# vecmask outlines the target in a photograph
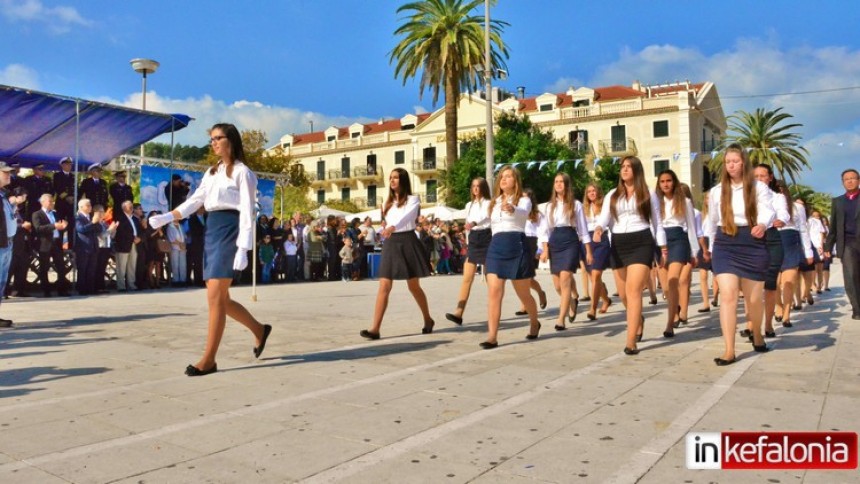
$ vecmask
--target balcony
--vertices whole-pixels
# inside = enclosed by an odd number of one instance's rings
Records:
[[[381,197],[372,198],[364,197],[353,197],[352,200],[357,207],[366,210],[381,207],[383,202],[383,198]]]
[[[337,169],[330,169],[327,173],[327,179],[332,182],[337,183],[342,183],[347,182],[351,179],[349,170]]]
[[[306,175],[311,186],[317,188],[325,186],[328,182],[326,179],[325,172],[305,172]]]
[[[437,157],[436,159],[414,160],[412,164],[412,172],[418,175],[429,175],[436,174],[447,167],[446,158],[442,157]]]
[[[438,200],[438,196],[436,192],[432,192],[428,193],[424,192],[414,192],[413,194],[417,196],[422,205],[435,205]]]
[[[599,153],[600,157],[608,156],[613,157],[636,156],[638,152],[634,140],[628,137],[623,139],[603,140],[599,140]]]
[[[370,166],[358,167],[354,167],[352,173],[352,177],[358,180],[365,181],[382,181],[382,176],[381,171],[377,166]]]

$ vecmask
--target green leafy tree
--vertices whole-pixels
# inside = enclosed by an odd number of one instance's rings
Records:
[[[806,204],[807,216],[811,215],[812,210],[817,210],[821,213],[823,217],[829,217],[831,212],[832,194],[819,192],[806,185],[794,184],[789,187],[789,191],[793,198],[802,198]]]
[[[432,92],[434,106],[438,100],[440,91],[444,90],[445,106],[446,156],[450,165],[455,164],[457,157],[457,111],[460,95],[463,91],[472,92],[477,88],[480,76],[475,68],[484,64],[484,17],[474,15],[475,10],[484,4],[484,0],[424,0],[405,4],[397,9],[397,14],[407,14],[402,25],[395,30],[395,35],[403,37],[390,53],[389,61],[395,64],[395,78],[402,78],[404,86],[408,80],[419,76],[420,70],[419,93],[422,97],[426,88]],[[509,24],[498,20],[490,20],[491,65],[493,74],[506,67],[505,60],[509,55],[501,37],[502,29]]]
[[[555,139],[551,132],[545,131],[534,125],[528,118],[509,113],[502,113],[497,120],[498,131],[494,143],[497,162],[507,164],[516,163],[522,177],[524,186],[533,190],[539,203],[549,200],[552,190],[553,179],[558,171],[564,172],[571,176],[576,196],[581,199],[586,185],[591,179],[584,162],[579,162],[574,169],[574,160],[584,158],[583,154],[572,151],[564,140]],[[442,174],[441,185],[445,190],[448,204],[457,207],[463,207],[470,199],[469,190],[471,180],[477,177],[483,177],[485,173],[485,160],[486,146],[483,133],[478,133],[465,140],[465,152],[458,163]],[[541,170],[539,162],[529,167],[531,161],[548,161]],[[560,169],[557,169],[559,160],[564,160]]]
[[[209,152],[209,145],[198,147],[188,145],[176,144],[173,148],[173,160],[195,163],[206,157]],[[145,145],[145,155],[148,157],[166,159],[171,159],[171,145],[166,143],[150,142]],[[127,153],[134,155],[140,154],[136,148]]]
[[[783,179],[790,179],[794,184],[798,175],[806,168],[810,167],[807,157],[809,153],[804,147],[800,146],[801,135],[792,131],[803,126],[802,124],[788,122],[793,116],[782,111],[782,107],[771,111],[758,107],[752,114],[741,110],[729,117],[729,135],[723,147],[736,142],[749,149],[749,158],[753,164],[768,164]],[[721,173],[724,157],[723,151],[711,160],[709,167],[712,173]]]
[[[611,157],[605,157],[595,161],[594,180],[601,189],[604,195],[610,190],[617,187],[620,177],[620,160],[616,161]]]
[[[335,199],[331,200],[326,200],[325,205],[330,208],[347,212],[352,213],[357,213],[363,211],[351,200],[340,200]]]

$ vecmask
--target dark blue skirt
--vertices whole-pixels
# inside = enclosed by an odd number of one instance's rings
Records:
[[[781,237],[777,228],[772,227],[766,231],[765,237],[769,258],[769,265],[766,273],[765,286],[766,290],[777,290],[777,280],[782,266],[784,255]]]
[[[757,239],[753,237],[749,226],[737,227],[738,233],[733,237],[726,235],[720,226],[715,238],[712,260],[712,270],[715,275],[728,273],[754,281],[764,281],[769,263],[769,257],[765,238]]]
[[[608,231],[604,231],[599,243],[594,243],[594,231],[590,232],[592,253],[593,261],[591,265],[585,265],[588,271],[598,270],[602,271],[606,270],[609,266],[610,244]],[[584,260],[586,253],[581,244],[581,259]]]
[[[640,264],[649,267],[653,265],[655,255],[653,250],[656,246],[653,236],[650,229],[646,229],[641,231],[628,233],[613,233],[611,242],[610,253],[610,260],[611,264],[614,269],[625,268],[634,264]]]
[[[556,227],[549,236],[548,244],[551,274],[556,275],[563,271],[567,271],[575,273],[579,265],[580,257],[580,245],[577,231],[572,227]]]
[[[815,271],[815,264],[820,263],[821,259],[816,248],[811,245],[811,249],[813,256],[813,264],[806,264],[805,258],[801,263],[800,266],[800,272],[808,272]]]
[[[704,254],[702,248],[700,247],[697,253],[697,268],[704,270],[712,270],[712,266],[711,261],[705,262],[704,259]],[[709,247],[709,238],[704,236],[705,247]]]
[[[427,263],[429,259],[425,248],[413,230],[392,234],[383,244],[379,272],[379,277],[394,280],[405,280],[430,276],[430,269]]]
[[[512,280],[529,279],[534,277],[535,273],[533,259],[530,254],[527,245],[525,234],[521,232],[501,232],[493,234],[487,253],[486,264],[486,272],[494,274],[501,279]]]
[[[467,254],[468,262],[475,264],[485,264],[487,251],[492,235],[490,228],[481,230],[472,230],[469,232],[468,239]]]
[[[206,220],[204,249],[203,272],[203,279],[232,279],[234,275],[233,264],[238,249],[236,245],[239,232],[239,211],[223,210],[209,212]]]
[[[781,271],[794,269],[798,269],[805,258],[803,252],[800,234],[797,230],[786,229],[779,232],[783,250],[783,258],[781,266]]]
[[[669,227],[664,229],[666,235],[668,254],[667,263],[680,263],[684,264],[689,263],[692,257],[688,236],[682,227]]]

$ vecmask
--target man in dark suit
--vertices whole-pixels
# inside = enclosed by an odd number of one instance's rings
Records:
[[[68,281],[66,277],[66,270],[63,258],[63,234],[66,230],[68,225],[67,221],[61,219],[54,209],[55,204],[53,196],[49,193],[44,193],[40,198],[41,209],[32,214],[32,220],[35,236],[38,241],[39,263],[39,277],[45,297],[51,297],[51,285],[48,278],[49,269],[52,264],[57,274],[57,290],[61,296],[70,296],[67,291]]]
[[[14,170],[4,162],[0,162],[0,301],[4,293],[12,258],[14,237],[17,231],[17,225],[15,221],[14,214],[15,209],[7,195],[5,189],[11,181],[11,172]],[[14,325],[12,320],[0,318],[0,328],[8,328]]]
[[[11,291],[7,290],[10,295],[20,297],[28,297],[26,289],[28,273],[32,256],[32,248],[29,238],[33,227],[31,221],[25,218],[26,199],[28,195],[25,187],[20,186],[11,191],[10,201],[16,206],[15,215],[17,230],[14,239],[10,275]]]
[[[51,180],[45,177],[44,164],[39,164],[33,167],[33,175],[29,177],[25,180],[25,185],[29,194],[28,211],[28,216],[32,217],[32,214],[41,209],[40,201],[41,195],[47,193],[52,195],[53,191]]]
[[[143,231],[141,223],[133,214],[133,204],[130,200],[122,203],[121,211],[114,215],[114,220],[119,223],[114,242],[117,272],[117,287],[120,292],[126,292],[130,290],[136,290],[136,269],[137,253],[136,246],[142,241]]]
[[[847,169],[842,174],[842,183],[847,193],[832,199],[831,208],[830,230],[825,241],[825,256],[829,257],[835,244],[837,255],[842,261],[845,290],[852,308],[852,319],[860,321],[860,173],[854,169]]]
[[[187,244],[187,255],[188,279],[195,286],[204,286],[203,275],[203,260],[205,233],[206,215],[204,207],[200,207],[196,213],[188,218],[189,235],[189,240]]]
[[[79,188],[79,199],[84,198],[88,198],[93,206],[100,205],[104,207],[108,207],[108,188],[104,180],[101,179],[102,169],[99,165],[92,165],[88,171],[91,177],[82,181]]]
[[[95,294],[95,285],[98,249],[99,247],[98,236],[104,229],[100,221],[100,214],[92,215],[92,205],[88,199],[81,199],[78,203],[79,210],[76,216],[75,226],[76,242],[74,246],[75,257],[78,274],[77,279],[77,288],[80,295]]]
[[[171,211],[184,202],[186,199],[190,190],[189,184],[183,180],[179,174],[173,174],[171,178],[171,183],[165,186],[164,191],[165,197],[168,201],[169,206]]]
[[[126,182],[126,171],[119,171],[115,173],[116,181],[110,185],[109,191],[113,202],[113,213],[118,214],[121,210],[122,203],[126,201],[134,201],[134,198],[132,188]]]

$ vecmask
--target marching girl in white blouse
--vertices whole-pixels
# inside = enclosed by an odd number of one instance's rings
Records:
[[[674,171],[668,169],[661,172],[658,177],[656,190],[659,194],[661,221],[666,234],[668,254],[665,266],[659,269],[668,306],[667,323],[663,335],[666,338],[674,337],[674,327],[687,323],[687,314],[689,302],[689,294],[692,266],[696,264],[696,257],[699,247],[699,240],[696,233],[695,215],[692,202],[686,195]]]
[[[548,230],[547,220],[544,215],[538,208],[533,190],[529,188],[525,188],[524,194],[531,201],[532,207],[526,222],[525,229],[526,240],[529,253],[529,258],[535,265],[536,270],[538,261],[538,248],[541,248],[541,254],[547,252]],[[532,277],[530,284],[531,290],[537,292],[539,299],[539,306],[541,310],[545,309],[547,304],[546,294],[535,277]],[[519,310],[514,313],[519,316],[529,314],[523,305]]]
[[[714,359],[718,367],[735,363],[735,334],[737,322],[737,302],[740,289],[744,294],[744,304],[749,307],[749,314],[752,325],[754,350],[758,352],[769,351],[761,333],[764,280],[769,261],[765,233],[775,217],[771,190],[764,184],[754,179],[752,168],[742,147],[736,143],[729,146],[725,151],[720,183],[710,190],[708,197],[709,213],[704,225],[706,234],[711,235],[712,257],[712,266],[720,292],[720,318],[725,347],[723,355]]]
[[[530,199],[524,195],[519,174],[514,168],[507,166],[501,169],[495,183],[495,195],[490,205],[492,239],[487,253],[486,268],[488,288],[488,339],[479,345],[484,349],[492,349],[498,346],[497,338],[505,281],[510,280],[520,300],[526,309],[530,320],[530,331],[526,338],[532,340],[537,338],[540,329],[535,301],[530,292],[530,281],[535,275],[534,263],[530,260],[525,238],[525,227],[532,205]]]
[[[583,210],[589,235],[592,239],[592,263],[586,265],[591,284],[592,291],[590,305],[590,309],[587,314],[588,320],[597,320],[597,306],[600,299],[603,303],[598,311],[602,314],[606,313],[612,302],[609,296],[607,287],[602,280],[602,274],[609,266],[610,244],[609,232],[605,232],[599,243],[594,240],[594,230],[601,212],[604,200],[603,194],[599,186],[592,181],[586,186],[583,204]]]
[[[425,249],[415,233],[416,223],[420,210],[420,202],[417,196],[412,195],[408,172],[401,168],[394,168],[389,177],[389,196],[382,210],[382,216],[386,225],[381,234],[384,240],[379,271],[380,279],[371,330],[360,330],[360,336],[373,340],[380,339],[380,328],[387,306],[394,280],[406,280],[410,292],[421,310],[424,322],[422,334],[433,333],[434,322],[430,315],[426,296],[420,285],[419,278],[429,276],[429,268],[426,263]]]
[[[805,261],[807,265],[813,264],[813,254],[807,226],[807,216],[803,204],[792,201],[790,193],[784,182],[778,180],[777,185],[780,194],[773,198],[784,198],[790,215],[790,221],[778,229],[783,246],[784,257],[781,268],[780,279],[782,301],[779,310],[775,316],[775,320],[782,323],[783,327],[792,327],[791,318],[792,300],[800,266]]]
[[[554,177],[552,201],[546,207],[549,230],[548,253],[541,254],[541,260],[546,261],[549,257],[553,284],[560,297],[560,306],[556,331],[566,330],[565,319],[574,322],[578,306],[578,297],[571,306],[572,287],[575,283],[574,274],[580,263],[580,241],[585,247],[587,264],[592,262],[591,242],[581,203],[575,200],[569,174],[559,173]]]
[[[219,159],[218,163],[206,172],[200,185],[186,201],[167,214],[151,216],[149,221],[151,228],[156,229],[173,221],[186,218],[203,206],[208,213],[205,233],[203,278],[206,282],[209,306],[208,333],[206,345],[202,358],[195,365],[188,365],[185,372],[189,376],[203,376],[217,371],[216,356],[225,327],[228,315],[251,331],[257,343],[253,350],[255,357],[261,356],[272,327],[258,322],[240,303],[230,298],[229,291],[235,270],[242,272],[248,265],[247,253],[252,249],[257,177],[242,161],[245,157],[240,134],[233,124],[215,124],[209,132],[212,151]]]
[[[465,229],[468,233],[467,244],[467,257],[463,265],[463,277],[459,293],[457,307],[453,313],[446,313],[445,318],[461,326],[464,311],[470,295],[471,288],[477,269],[478,264],[485,265],[486,254],[491,238],[489,207],[490,203],[490,196],[489,185],[485,179],[480,177],[472,180],[470,188],[471,201],[465,207],[466,214]]]
[[[599,243],[605,229],[612,229],[610,256],[619,295],[626,309],[627,321],[627,336],[624,352],[628,355],[638,354],[636,342],[641,341],[644,327],[644,318],[642,314],[642,291],[645,287],[654,258],[653,248],[655,244],[661,249],[661,267],[665,262],[667,251],[665,234],[661,223],[657,196],[648,190],[641,161],[637,157],[629,156],[622,159],[618,186],[608,193],[594,231],[594,240]]]

